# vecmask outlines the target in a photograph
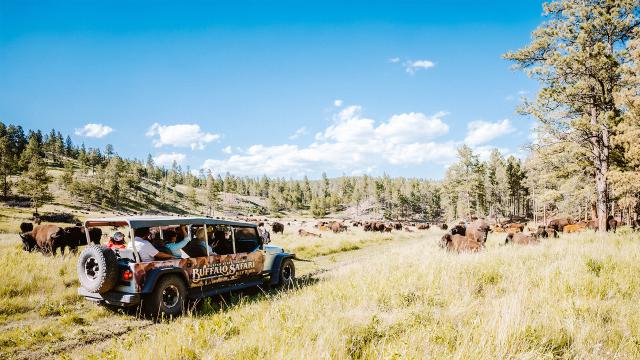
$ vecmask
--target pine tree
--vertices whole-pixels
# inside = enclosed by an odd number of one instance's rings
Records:
[[[616,95],[627,86],[624,75],[625,65],[631,61],[628,49],[629,40],[637,38],[640,21],[637,16],[640,6],[639,0],[595,0],[591,1],[558,0],[543,4],[548,19],[534,31],[532,42],[525,48],[506,54],[505,58],[514,61],[518,67],[540,82],[542,86],[535,103],[525,105],[523,112],[534,116],[546,132],[546,136],[561,142],[573,142],[589,152],[594,176],[599,230],[605,232],[608,212],[609,174],[612,160],[620,156],[620,150],[612,145],[612,139],[625,111],[625,105]]]
[[[48,186],[51,181],[51,177],[47,173],[46,165],[40,157],[34,157],[29,162],[28,169],[24,171],[18,184],[19,191],[24,195],[29,197],[36,213],[38,212],[38,208],[45,203],[54,200]]]

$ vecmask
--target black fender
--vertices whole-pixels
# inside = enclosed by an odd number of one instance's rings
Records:
[[[163,268],[150,269],[146,272],[143,286],[141,292],[145,294],[150,293],[153,291],[158,280],[164,276],[170,274],[177,274],[185,281],[185,285],[189,288],[189,283],[188,276],[185,270],[179,267],[167,267]]]
[[[279,253],[281,254],[277,254],[274,260],[271,271],[269,284],[272,285],[278,284],[279,280],[280,273],[280,269],[282,262],[286,259],[294,259],[295,255],[294,254],[284,253]]]

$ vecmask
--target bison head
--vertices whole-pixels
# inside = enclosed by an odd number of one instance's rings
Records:
[[[443,235],[443,236],[439,242],[439,246],[442,248],[447,248],[449,243],[452,241],[452,235],[447,233],[448,234]]]
[[[29,252],[33,251],[36,247],[37,245],[36,241],[30,232],[27,233],[21,234],[20,233],[20,237],[22,241],[22,247],[24,251],[28,251]]]

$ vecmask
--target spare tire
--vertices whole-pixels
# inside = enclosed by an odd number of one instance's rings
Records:
[[[80,255],[77,266],[77,271],[80,284],[88,291],[98,293],[103,293],[112,289],[115,285],[117,281],[118,271],[118,264],[116,255],[112,250],[107,247],[93,244],[86,247]]]

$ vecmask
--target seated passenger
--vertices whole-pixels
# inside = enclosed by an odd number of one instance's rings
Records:
[[[125,236],[122,232],[118,231],[117,231],[110,237],[108,242],[106,246],[111,249],[125,249],[126,247],[125,240]]]
[[[153,244],[149,241],[151,233],[148,227],[134,229],[134,239],[126,245],[128,249],[133,249],[133,244],[140,257],[140,261],[145,262],[156,260],[164,260],[173,259],[173,256],[165,253],[161,252],[153,246]]]
[[[202,247],[207,253],[207,250],[209,254],[213,254],[215,252],[214,251],[208,243],[206,238],[205,237],[205,232],[204,228],[199,228],[196,233],[196,238],[198,245]],[[209,232],[207,232],[207,237],[209,237]]]
[[[217,240],[216,246],[214,250],[217,254],[232,254],[233,252],[233,247],[229,234],[223,231],[219,231],[221,232],[216,235],[216,242]]]
[[[173,256],[177,258],[182,258],[182,248],[184,248],[191,239],[187,236],[182,237],[179,242],[177,241],[178,237],[178,232],[170,230],[166,230],[164,234],[166,242],[164,246],[168,249]]]

